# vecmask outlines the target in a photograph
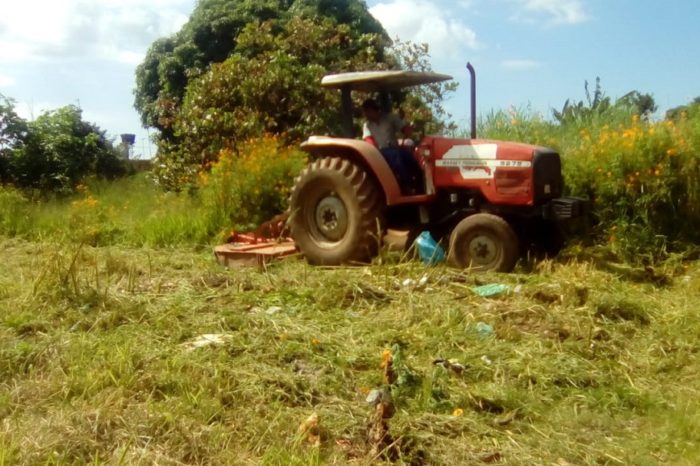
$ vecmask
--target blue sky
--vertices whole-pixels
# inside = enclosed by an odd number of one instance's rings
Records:
[[[653,94],[661,111],[688,102],[700,94],[700,27],[700,3],[696,0],[461,0],[370,0],[366,4],[394,38],[430,43],[433,69],[451,74],[462,83],[462,90],[446,104],[458,122],[465,122],[468,111],[466,61],[471,61],[478,70],[478,111],[528,106],[549,116],[552,107],[560,108],[567,98],[584,99],[584,81],[594,82],[599,75],[605,92],[615,99],[634,89]],[[129,131],[137,134],[136,152],[148,156],[153,153],[133,105],[134,70],[150,44],[159,37],[177,31],[194,8],[195,0],[26,0],[4,4],[0,24],[0,93],[17,100],[17,110],[29,119],[44,110],[77,103],[84,109],[84,116],[113,135]]]
[[[612,97],[619,97],[632,90],[653,93],[661,111],[687,102],[700,95],[700,28],[696,25],[700,15],[700,2],[688,0],[670,0],[666,2],[646,0],[477,0],[465,1],[384,0],[367,2],[371,9],[385,24],[409,22],[406,6],[414,5],[418,11],[432,4],[434,16],[440,14],[448,29],[473,31],[473,42],[454,40],[459,34],[432,44],[433,65],[436,70],[445,70],[461,80],[463,90],[448,104],[456,119],[460,120],[461,107],[456,101],[466,101],[467,76],[463,70],[463,62],[470,60],[477,68],[479,110],[483,112],[492,108],[523,107],[529,104],[534,110],[549,114],[552,107],[560,108],[567,98],[584,99],[584,81],[594,82],[600,76],[603,90]],[[421,36],[419,19],[411,26],[394,26],[406,38],[411,39],[411,34]],[[455,49],[462,56],[461,61],[454,54]]]

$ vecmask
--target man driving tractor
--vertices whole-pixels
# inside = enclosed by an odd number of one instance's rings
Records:
[[[412,131],[411,126],[398,116],[392,113],[384,113],[375,99],[368,99],[363,102],[362,107],[366,120],[363,126],[362,139],[378,148],[396,176],[402,191],[411,191],[416,189],[418,175],[420,174],[420,169],[410,150],[398,142],[396,134],[401,133],[404,138],[410,138]]]

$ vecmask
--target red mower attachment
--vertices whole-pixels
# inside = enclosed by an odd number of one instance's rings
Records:
[[[287,236],[286,222],[287,214],[281,214],[264,223],[254,231],[245,233],[232,232],[228,239],[226,244],[216,246],[214,250],[217,261],[224,266],[263,265],[277,258],[297,253],[297,249],[293,240]]]

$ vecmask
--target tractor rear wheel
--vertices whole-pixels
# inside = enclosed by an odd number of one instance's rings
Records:
[[[479,213],[467,217],[457,224],[451,234],[449,247],[448,260],[452,265],[462,268],[469,268],[474,271],[481,272],[493,271],[498,272],[510,272],[514,268],[519,256],[518,238],[508,223],[502,218],[492,214],[484,213]]]
[[[291,235],[300,250],[311,264],[324,265],[336,265],[344,263],[369,261],[377,254],[383,233],[383,223],[382,219],[383,203],[375,182],[362,167],[340,157],[324,157],[315,161],[305,169],[295,183],[290,200],[290,225]]]

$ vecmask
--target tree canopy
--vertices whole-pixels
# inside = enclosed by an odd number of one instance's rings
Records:
[[[363,1],[359,0],[200,0],[189,19],[179,32],[169,37],[159,39],[150,47],[144,60],[139,66],[136,73],[135,107],[140,112],[143,124],[160,130],[163,138],[170,139],[173,135],[173,119],[182,102],[189,82],[207,71],[211,63],[221,63],[236,52],[240,35],[248,25],[274,20],[273,34],[283,30],[286,23],[295,18],[320,19],[330,19],[338,25],[346,27],[355,34],[376,34],[387,38],[386,34],[380,23],[372,17]]]
[[[158,153],[155,168],[156,179],[166,188],[178,190],[193,182],[197,172],[217,160],[220,150],[235,150],[242,141],[267,133],[281,136],[285,143],[296,142],[311,134],[333,134],[339,127],[340,94],[320,88],[321,77],[327,73],[381,69],[401,69],[430,70],[427,46],[417,46],[399,41],[393,45],[383,28],[370,14],[363,0],[200,0],[189,20],[177,34],[156,41],[137,70],[136,97],[135,105],[141,114],[143,123],[158,129]],[[441,100],[454,86],[442,84],[396,96],[403,105],[407,117],[429,131],[441,130],[440,121],[448,117],[441,105]]]
[[[69,192],[88,175],[111,177],[123,174],[125,169],[110,141],[99,127],[82,119],[82,110],[76,106],[70,105],[43,114],[34,121],[28,122],[18,116],[14,110],[14,102],[0,94],[0,181],[12,183],[20,187],[37,189],[43,192]]]
[[[221,149],[236,149],[241,142],[264,133],[283,135],[286,141],[296,141],[309,134],[330,131],[339,126],[338,115],[338,94],[321,89],[320,79],[327,70],[345,70],[366,69],[381,66],[379,36],[355,33],[350,26],[336,23],[333,19],[307,19],[296,17],[279,26],[278,20],[249,23],[238,36],[236,51],[222,63],[212,64],[208,71],[194,79],[188,85],[180,108],[175,112],[171,123],[172,137],[160,141],[156,176],[166,188],[177,189],[201,167],[216,160]]]

